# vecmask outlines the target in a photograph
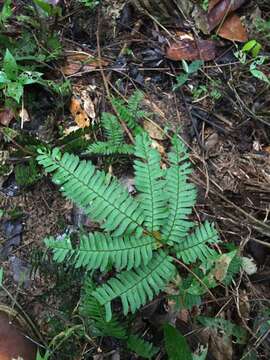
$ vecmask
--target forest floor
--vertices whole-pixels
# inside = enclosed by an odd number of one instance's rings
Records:
[[[193,351],[198,344],[198,327],[192,323],[195,316],[222,317],[246,330],[248,341],[240,344],[223,329],[214,330],[203,339],[209,346],[208,358],[218,360],[241,359],[269,359],[270,353],[270,256],[270,115],[269,111],[270,57],[270,6],[268,1],[249,1],[235,11],[244,25],[244,42],[234,38],[242,28],[225,38],[217,35],[214,30],[206,36],[194,23],[194,15],[169,25],[154,17],[135,11],[121,2],[105,0],[92,9],[73,1],[60,1],[61,14],[39,12],[37,4],[33,11],[20,0],[13,6],[11,15],[1,20],[3,29],[0,44],[2,63],[8,47],[22,69],[41,72],[47,84],[36,83],[24,85],[23,94],[18,103],[2,86],[0,120],[0,267],[4,269],[3,286],[9,292],[0,292],[0,302],[15,308],[32,319],[34,338],[44,348],[61,333],[66,332],[76,324],[76,308],[78,304],[80,273],[56,265],[45,248],[44,237],[51,235],[59,236],[73,228],[91,228],[91,223],[80,209],[64,198],[46,175],[32,162],[34,147],[45,144],[81,155],[90,141],[104,138],[100,125],[100,114],[105,111],[115,112],[110,99],[116,96],[126,104],[136,89],[144,93],[140,106],[146,115],[138,120],[150,136],[161,155],[165,157],[173,133],[179,135],[188,147],[194,170],[191,180],[197,185],[198,195],[195,216],[197,221],[211,220],[216,224],[224,247],[231,251],[237,249],[238,253],[249,259],[249,269],[238,273],[231,284],[213,289],[214,299],[207,293],[200,304],[189,310],[179,309],[177,317],[179,331],[186,335]],[[56,359],[137,359],[136,355],[125,355],[118,342],[111,339],[102,339],[95,345],[76,334],[57,345],[54,355]],[[155,343],[160,341],[154,330],[168,320],[171,307],[163,302],[162,309],[156,305],[148,307],[149,314],[141,312],[134,326],[151,333]],[[121,179],[125,183],[133,187],[133,176],[130,158],[122,156],[108,159],[96,158],[96,163]],[[187,54],[170,54],[173,42],[187,36],[192,43]],[[203,45],[196,56],[191,47],[199,42],[198,37],[210,41],[215,53],[210,60],[204,54],[210,50]],[[131,143],[133,138],[128,129],[124,126],[126,141]],[[251,39],[255,42],[246,50],[241,50]],[[197,67],[196,71],[189,70],[192,64]],[[165,358],[163,354],[158,354],[157,359]],[[31,20],[31,11],[37,15]]]

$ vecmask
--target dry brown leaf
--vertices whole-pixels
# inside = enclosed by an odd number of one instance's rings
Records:
[[[0,111],[0,124],[4,126],[9,126],[9,125],[13,118],[14,120],[15,115],[13,111],[14,110],[8,109],[10,108],[6,108]]]
[[[143,122],[143,126],[145,130],[149,135],[152,139],[160,140],[164,140],[165,139],[165,135],[161,128],[153,122],[146,119]]]
[[[81,93],[81,97],[83,101],[83,107],[85,111],[89,117],[89,118],[94,119],[96,118],[95,106],[87,90],[83,90]]]
[[[216,280],[221,281],[226,277],[229,265],[230,265],[232,259],[227,254],[223,254],[217,261],[215,265],[215,267],[213,273],[216,279]]]
[[[61,69],[64,75],[68,76],[73,75],[79,72],[89,72],[94,70],[100,66],[100,64],[103,66],[107,66],[109,62],[107,60],[101,59],[100,62],[97,58],[90,54],[83,52],[66,52],[65,64],[63,65]]]
[[[242,42],[246,42],[248,39],[248,35],[246,30],[242,23],[240,17],[235,14],[231,14],[224,22],[218,32],[218,35],[226,39],[233,41]]]
[[[223,0],[210,0],[208,6],[208,12],[209,12],[221,1]]]
[[[263,152],[264,151],[270,154],[270,146],[267,146],[263,148]]]
[[[222,22],[223,22],[226,17],[230,14],[236,10],[246,2],[246,0],[233,0],[235,1],[229,0],[220,0],[220,1],[216,3],[208,14],[208,20],[209,30],[211,31],[215,28]]]
[[[177,42],[172,43],[166,50],[165,56],[169,59],[174,61],[185,60],[200,60],[209,61],[215,59],[217,51],[216,50],[216,42],[209,40],[199,40],[195,41],[195,40],[184,39]]]
[[[24,334],[27,330],[22,328],[15,318],[10,318],[10,314],[2,312],[1,310],[0,315],[0,359],[6,360],[9,359],[16,359],[20,358],[30,360],[36,359],[36,354],[37,350],[35,344],[29,340]]]
[[[80,100],[73,96],[71,99],[70,107],[70,111],[77,125],[81,128],[89,127],[90,125],[90,121],[88,116],[85,110],[83,109],[82,109]]]

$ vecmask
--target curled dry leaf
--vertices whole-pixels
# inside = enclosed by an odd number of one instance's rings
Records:
[[[234,11],[236,10],[246,2],[246,0],[220,0],[217,4],[215,1],[215,6],[210,5],[211,10],[210,10],[208,14],[208,18],[209,30],[211,31],[215,28],[222,22],[223,22],[226,17]]]
[[[15,116],[14,111],[8,108],[6,108],[0,111],[0,124],[4,126],[9,126],[10,123]]]
[[[218,31],[218,35],[226,39],[233,41],[241,42],[245,42],[248,40],[248,36],[247,32],[245,28],[241,22],[241,19],[235,14],[231,14],[224,22],[221,27]]]
[[[212,60],[216,58],[217,51],[215,42],[210,40],[196,40],[198,41],[188,39],[184,39],[177,42],[172,43],[166,50],[166,58],[174,61],[185,60],[199,60],[208,61]]]
[[[89,127],[90,125],[90,121],[88,116],[85,110],[81,107],[81,101],[74,96],[73,96],[71,100],[70,107],[70,111],[77,125],[81,128]]]

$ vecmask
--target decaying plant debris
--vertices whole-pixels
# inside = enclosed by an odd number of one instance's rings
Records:
[[[269,277],[270,233],[269,210],[270,199],[269,56],[270,7],[268,1],[220,0],[198,1],[166,0],[30,1],[0,1],[1,52],[0,101],[0,304],[14,308],[32,331],[25,331],[40,351],[40,359],[154,359],[179,358],[179,351],[189,359],[268,359],[270,354],[269,333],[270,300]],[[113,266],[113,254],[103,264],[102,271],[92,271],[92,281],[84,282],[85,269],[78,265],[84,259],[77,257],[77,269],[69,264],[82,232],[97,233],[101,229],[95,216],[88,216],[82,207],[61,196],[37,161],[37,156],[58,148],[60,153],[73,154],[106,173],[105,183],[115,175],[131,199],[139,196],[133,166],[135,143],[145,132],[157,156],[162,179],[170,164],[171,142],[175,135],[189,151],[189,159],[193,169],[190,180],[196,186],[198,201],[189,220],[197,224],[215,223],[221,242],[209,245],[216,258],[207,253],[207,265],[187,262],[181,257],[174,264],[178,275],[151,301],[141,301],[136,293],[128,306],[124,298],[112,302],[113,322],[106,323],[106,312],[90,295],[125,268],[131,269],[139,257],[118,258],[118,268]],[[43,241],[49,237],[56,248],[68,238],[70,247],[59,265],[53,261],[53,255]],[[157,251],[167,250],[158,228],[150,230],[156,241]],[[135,313],[135,304],[145,304]],[[87,270],[98,269],[97,262]],[[122,315],[122,304],[125,308],[127,317]],[[134,315],[127,311],[129,305]]]

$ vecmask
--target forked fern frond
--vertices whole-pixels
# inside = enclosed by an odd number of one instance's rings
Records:
[[[148,359],[150,359],[157,353],[159,349],[158,348],[153,346],[153,344],[147,341],[146,341],[137,335],[130,335],[127,341],[127,345],[128,349],[134,352],[141,357]]]
[[[154,295],[157,295],[166,285],[175,273],[175,266],[171,263],[172,259],[165,252],[161,251],[155,253],[151,261],[146,266],[142,266],[137,269],[122,272],[115,277],[110,279],[107,283],[99,287],[93,292],[93,296],[98,300],[100,304],[105,306],[106,314],[106,319],[109,321],[112,317],[111,302],[120,296],[124,314],[126,316],[129,310],[133,313],[147,302],[153,299]]]
[[[206,244],[213,244],[219,242],[219,237],[214,225],[209,223],[210,222],[206,222],[195,228],[195,230],[184,238],[179,243],[175,245],[174,249],[176,252],[177,257],[182,259],[184,263],[189,264],[194,262],[198,259],[203,262],[204,261],[211,256],[215,254],[215,251]]]
[[[136,139],[135,156],[143,160],[134,160],[135,178],[135,186],[140,194],[139,199],[144,210],[145,220],[144,222],[147,229],[151,232],[158,231],[160,227],[164,222],[164,220],[167,216],[166,199],[163,187],[164,187],[163,172],[160,166],[160,161],[161,161],[159,152],[155,149],[151,147],[151,142],[149,137],[145,132],[141,135],[137,135]]]
[[[117,270],[137,268],[142,264],[146,265],[152,259],[152,252],[156,245],[155,240],[150,237],[143,237],[139,239],[132,237],[114,238],[107,234],[97,232],[87,234],[82,234],[80,237],[80,243],[78,247],[74,249],[71,244],[70,238],[67,236],[61,240],[57,240],[51,237],[44,240],[47,246],[47,247],[53,250],[53,257],[55,261],[60,263],[66,260],[74,264],[76,268],[84,267],[88,270],[99,269],[103,271],[110,265],[114,266]]]
[[[112,336],[119,339],[123,339],[127,338],[127,332],[125,326],[119,323],[119,321],[116,315],[113,315],[111,320],[108,322],[105,317],[105,310],[103,306],[101,306],[99,302],[94,298],[92,294],[95,288],[93,282],[88,278],[85,282],[83,288],[83,292],[80,309],[80,313],[88,320],[94,321],[94,325],[99,331],[101,336]]]
[[[103,171],[96,170],[95,166],[89,161],[81,161],[77,156],[66,153],[62,155],[59,149],[55,148],[52,152],[42,152],[37,158],[39,164],[44,166],[45,170],[49,173],[54,171],[53,181],[58,185],[65,196],[75,202],[76,204],[84,209],[87,215],[91,215],[92,219],[101,223],[101,227],[107,231],[112,232],[113,236],[129,235],[135,232],[138,237],[142,234],[143,230],[141,225],[144,219],[143,214],[143,210],[138,201],[130,196],[128,193],[114,177],[106,175]]]
[[[191,172],[191,166],[188,157],[187,149],[179,139],[175,136],[172,141],[173,145],[173,149],[169,154],[169,158],[171,166],[166,170],[166,182],[165,186],[168,196],[168,203],[169,211],[167,221],[162,230],[162,236],[167,243],[180,242],[183,237],[187,235],[190,228],[193,227],[193,223],[187,218],[191,213],[196,200],[196,191],[194,185],[188,182],[188,176]]]

